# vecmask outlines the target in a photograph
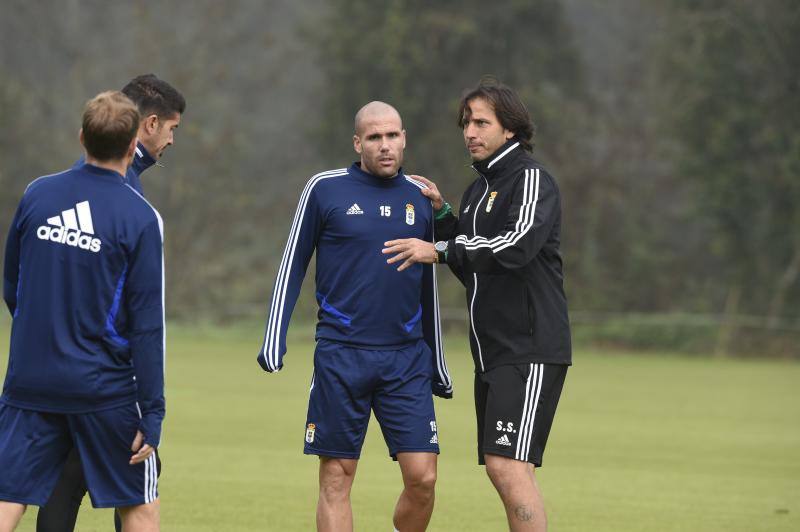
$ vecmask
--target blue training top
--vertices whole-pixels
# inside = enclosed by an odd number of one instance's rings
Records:
[[[347,168],[320,173],[310,179],[303,190],[274,286],[264,343],[257,359],[264,370],[272,372],[282,369],[288,326],[310,258],[316,249],[316,295],[319,308],[316,338],[375,350],[394,349],[424,338],[435,358],[434,391],[439,395],[452,396],[452,383],[447,370],[442,347],[435,270],[431,265],[416,264],[401,272],[396,271],[399,264],[386,264],[388,256],[381,253],[386,241],[401,238],[416,238],[433,241],[433,215],[431,203],[419,190],[425,186],[402,174],[402,170],[392,178],[375,177],[365,171],[356,163]]]
[[[27,186],[9,231],[5,252],[4,298],[13,317],[9,363],[1,401],[11,406],[45,412],[78,413],[97,411],[138,401],[143,416],[140,428],[148,445],[158,445],[164,412],[164,336],[163,223],[157,211],[117,173],[85,163],[64,172],[39,178]]]

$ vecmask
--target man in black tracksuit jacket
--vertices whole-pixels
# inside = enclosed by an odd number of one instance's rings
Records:
[[[449,212],[435,223],[436,239],[447,240],[447,263],[466,287],[470,319],[470,342],[476,370],[484,372],[500,365],[527,363],[571,364],[571,351],[566,299],[563,288],[562,261],[559,251],[561,213],[559,192],[556,182],[539,163],[513,138],[504,144],[492,158],[476,162],[473,166],[479,177],[467,188],[462,198],[460,218]]]
[[[434,183],[415,175],[429,187],[422,192],[430,198],[436,211],[435,245],[412,239],[388,241],[383,252],[394,256],[387,262],[402,262],[399,270],[417,262],[446,262],[466,287],[471,349],[475,365],[475,400],[478,430],[478,457],[503,500],[511,530],[546,530],[546,518],[533,467],[540,465],[571,356],[570,333],[560,254],[561,200],[556,180],[531,156],[533,124],[523,103],[511,89],[489,78],[463,96],[458,117],[477,177],[465,191],[457,216],[443,199]]]

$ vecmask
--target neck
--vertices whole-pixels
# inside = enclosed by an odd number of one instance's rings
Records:
[[[105,169],[114,171],[124,176],[127,170],[127,164],[125,159],[111,160],[102,161],[95,158],[86,153],[85,162],[94,166]]]
[[[137,146],[141,145],[145,150],[150,157],[154,158],[154,152],[149,144],[145,139],[149,139],[144,123],[142,123],[138,131],[137,136]]]

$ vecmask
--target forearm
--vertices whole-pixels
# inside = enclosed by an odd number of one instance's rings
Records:
[[[164,358],[163,354],[164,332],[163,328],[156,328],[145,332],[134,333],[131,337],[131,348],[137,387],[137,398],[142,417],[139,430],[144,434],[146,443],[156,448],[160,441],[161,427],[165,412],[164,383]]]
[[[440,211],[440,214],[435,217],[434,228],[434,236],[436,241],[445,240],[449,240],[456,237],[457,235],[458,218],[454,215],[452,211],[444,212]]]

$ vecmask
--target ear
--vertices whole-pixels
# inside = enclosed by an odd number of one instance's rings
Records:
[[[360,138],[358,135],[354,135],[353,138],[353,144],[355,152],[360,155],[362,152],[362,147]]]
[[[149,134],[154,134],[158,130],[159,124],[159,119],[156,114],[152,114],[145,117],[144,121],[145,131]]]
[[[403,149],[407,148],[406,147],[406,132],[403,128],[402,132],[403,142]]]
[[[506,140],[509,140],[515,135],[513,131],[507,130],[506,129],[504,135]]]
[[[83,131],[81,127],[79,130],[79,139],[81,146],[85,148],[84,137]]]

